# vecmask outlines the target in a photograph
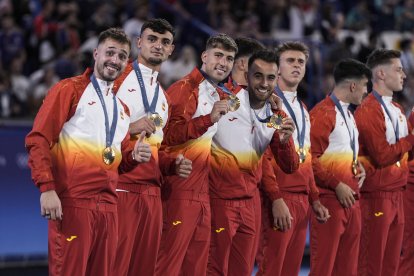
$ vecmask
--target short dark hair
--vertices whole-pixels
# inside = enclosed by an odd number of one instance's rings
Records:
[[[276,47],[277,60],[278,66],[280,57],[283,52],[291,50],[292,51],[299,51],[303,53],[305,55],[306,59],[306,61],[309,57],[309,49],[307,45],[299,41],[288,41],[281,44]]]
[[[277,57],[276,52],[272,50],[264,49],[265,50],[260,50],[254,53],[253,54],[249,59],[248,64],[248,69],[249,71],[251,67],[255,60],[262,60],[269,63],[273,63],[277,64]]]
[[[170,23],[166,20],[162,18],[157,18],[153,19],[150,19],[148,20],[142,25],[141,30],[141,34],[148,28],[155,32],[162,34],[169,32],[173,35],[173,38],[175,36],[175,32],[174,29]]]
[[[390,64],[392,59],[398,58],[402,57],[400,51],[394,50],[390,50],[382,48],[374,50],[369,56],[368,56],[366,64],[371,70],[376,67],[380,65],[383,65]]]
[[[227,51],[235,52],[237,55],[238,49],[237,45],[235,42],[231,37],[226,34],[222,33],[218,33],[220,34],[213,35],[209,37],[206,43],[206,50],[214,48],[221,48]]]
[[[335,83],[338,84],[345,80],[350,79],[355,79],[359,80],[365,77],[369,80],[370,80],[372,76],[372,72],[371,71],[366,65],[361,62],[354,59],[353,59],[347,58],[349,59],[344,59],[340,61],[335,65],[333,73],[334,77]]]
[[[235,39],[236,46],[237,44],[238,51],[235,57],[235,59],[237,59],[241,57],[247,57],[251,56],[254,52],[265,49],[265,47],[262,43],[257,40],[252,38],[243,37],[239,37]]]
[[[127,44],[131,50],[131,42],[130,40],[123,30],[124,29],[118,28],[110,28],[103,31],[99,34],[98,42],[98,46],[99,45],[103,43],[108,39],[111,39],[116,41],[122,44]]]

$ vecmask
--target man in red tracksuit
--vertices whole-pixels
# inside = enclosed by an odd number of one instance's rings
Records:
[[[318,219],[324,223],[329,217],[329,212],[319,201],[319,193],[315,183],[312,167],[310,149],[310,122],[309,115],[304,105],[297,97],[297,87],[305,75],[306,63],[309,56],[309,51],[306,45],[300,42],[286,42],[277,47],[279,70],[278,84],[276,88],[276,93],[283,101],[283,110],[293,118],[296,127],[292,136],[295,143],[295,149],[299,153],[300,161],[299,169],[291,174],[284,173],[275,162],[274,158],[270,155],[271,169],[263,169],[262,191],[264,191],[262,211],[262,236],[257,258],[259,270],[257,275],[297,275],[299,272],[305,246],[309,217],[309,201]],[[271,178],[274,173],[277,179]],[[265,167],[268,162],[264,162]]]
[[[243,87],[244,90],[247,86],[247,79],[248,61],[251,55],[256,52],[265,48],[259,41],[251,38],[241,37],[234,39],[238,47],[238,51],[235,57],[234,65],[232,71],[225,84],[226,88],[230,90],[234,94],[238,93]],[[254,196],[255,203],[256,219],[256,233],[260,233],[261,225],[261,204],[260,193],[261,192],[257,191]],[[252,248],[254,256],[256,254],[260,238],[260,235],[256,235],[254,244]],[[254,260],[251,265],[253,270],[254,266]]]
[[[123,171],[130,170],[140,162],[148,162],[151,155],[149,145],[142,143],[142,139],[136,143],[133,150],[128,150],[129,135],[128,130],[130,121],[128,109],[112,92],[113,82],[125,68],[130,50],[130,41],[122,30],[111,28],[101,33],[98,40],[98,46],[94,53],[95,63],[93,73],[89,69],[82,75],[63,80],[51,88],[35,119],[32,131],[26,136],[26,147],[29,153],[29,165],[32,171],[32,178],[41,191],[40,201],[41,207],[41,214],[49,220],[49,275],[111,275],[114,262],[117,242],[117,195],[115,191],[118,178],[118,170]]]
[[[404,192],[404,211],[405,221],[403,238],[402,249],[399,266],[398,275],[401,276],[410,275],[414,275],[414,236],[413,238],[414,232],[414,161],[410,160],[408,164],[409,171],[407,184],[406,189]],[[410,127],[414,126],[414,110],[412,110],[409,119]]]
[[[311,214],[310,230],[311,266],[310,275],[357,275],[359,241],[361,232],[361,217],[359,201],[359,187],[363,182],[365,175],[363,168],[358,162],[358,131],[353,117],[348,108],[350,104],[360,105],[363,96],[367,91],[367,84],[372,72],[362,63],[352,59],[346,59],[339,62],[334,69],[335,86],[331,94],[313,108],[310,113],[311,119],[311,141],[312,163],[316,183],[320,192],[320,201],[328,209],[331,216],[327,222],[322,224],[317,221],[316,215]]]
[[[252,271],[252,265],[255,255],[252,249],[256,244],[257,231],[256,210],[261,207],[256,205],[255,197],[262,173],[261,159],[264,152],[269,145],[282,168],[289,173],[298,168],[298,157],[294,149],[294,145],[291,135],[294,129],[293,121],[289,118],[284,118],[281,130],[275,131],[268,119],[277,115],[269,98],[272,97],[277,77],[276,55],[273,51],[262,50],[254,53],[250,58],[248,65],[248,86],[247,90],[242,89],[236,94],[240,104],[239,108],[228,113],[218,122],[218,129],[213,138],[210,179],[210,194],[212,218],[212,237],[208,268],[208,275],[250,275]]]
[[[355,117],[360,134],[360,159],[365,168],[367,177],[361,191],[362,232],[358,268],[358,275],[397,275],[402,244],[404,224],[403,191],[406,187],[408,171],[407,163],[408,153],[414,144],[414,136],[408,127],[404,112],[400,106],[391,100],[395,91],[401,91],[405,77],[400,58],[400,52],[394,50],[378,49],[369,54],[367,65],[373,72],[373,89],[371,93],[356,110]]]
[[[191,162],[181,157],[175,160],[158,151],[163,138],[163,128],[168,119],[168,102],[163,90],[157,81],[157,77],[162,63],[169,57],[174,48],[173,42],[174,32],[172,26],[164,19],[150,19],[143,24],[140,36],[137,41],[137,46],[139,50],[138,59],[129,64],[122,75],[113,84],[119,88],[116,95],[129,107],[132,123],[130,127],[131,135],[138,134],[145,130],[147,134],[147,141],[151,147],[152,153],[150,162],[137,167],[130,172],[120,175],[117,188],[118,198],[118,219],[119,223],[118,236],[118,245],[113,275],[154,275],[158,251],[161,238],[162,222],[161,185],[162,175],[178,173],[185,178],[191,170]],[[136,138],[132,136],[131,144],[135,143]],[[157,115],[161,120],[157,122]]]
[[[203,62],[201,69],[195,68],[191,73],[175,83],[167,90],[167,94],[171,100],[170,106],[171,114],[166,128],[163,142],[166,146],[165,151],[172,155],[182,154],[192,161],[192,171],[190,176],[186,179],[176,176],[167,176],[165,180],[165,190],[163,190],[164,220],[160,249],[158,256],[156,271],[156,275],[205,275],[207,264],[210,242],[211,219],[209,193],[209,182],[208,178],[211,143],[212,138],[217,129],[217,123],[223,115],[228,112],[228,105],[226,100],[220,100],[221,89],[218,87],[218,83],[225,79],[231,71],[237,50],[237,46],[233,39],[224,34],[219,34],[210,37],[206,44],[206,48],[201,57]]]

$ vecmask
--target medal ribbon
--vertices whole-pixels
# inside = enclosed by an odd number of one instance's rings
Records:
[[[233,87],[234,87],[238,86],[237,82],[231,77],[231,74],[228,78],[228,81],[231,82]]]
[[[394,129],[395,136],[396,138],[396,142],[400,141],[399,140],[399,123],[397,118],[396,122],[396,126],[394,126],[392,118],[390,113],[381,96],[374,90],[373,89],[372,93],[377,100],[382,106],[387,114],[387,115],[389,118]]]
[[[352,130],[352,134],[351,136],[351,131],[348,125],[345,115],[344,111],[341,106],[337,97],[332,93],[331,92],[330,97],[340,112],[345,122],[346,126],[347,127],[351,142],[350,143],[353,153],[353,161],[355,161],[357,160],[356,155],[355,134],[355,132],[353,128]],[[349,115],[348,118],[350,118]]]
[[[117,109],[116,98],[114,94],[112,92],[113,98],[113,118],[111,126],[111,128],[109,128],[109,123],[108,114],[103,96],[102,92],[94,74],[92,74],[90,78],[92,84],[96,91],[101,103],[104,112],[105,120],[106,142],[106,147],[110,147],[112,144],[115,134],[118,116]]]
[[[148,99],[141,71],[138,64],[136,60],[133,63],[133,67],[136,74],[137,78],[141,91],[142,99],[146,113],[150,112],[151,114],[155,114],[156,112],[156,107],[158,99],[159,91],[159,84],[157,81],[157,85],[155,91],[155,93],[150,106],[148,100]]]
[[[300,106],[301,110],[302,122],[302,128],[300,132],[299,129],[296,117],[294,112],[292,108],[283,93],[277,85],[276,87],[276,93],[281,99],[282,97],[283,102],[294,122],[297,130],[297,137],[299,144],[299,148],[302,149],[304,148],[304,142],[305,138],[306,126],[304,108],[301,102],[299,100],[298,102]]]
[[[257,120],[262,123],[268,123],[270,119],[271,115],[272,116],[270,112],[271,109],[270,104],[267,100],[265,104],[266,106],[266,111],[265,109],[266,114],[266,118],[260,118],[254,109],[253,110],[253,111],[255,115]]]
[[[203,76],[213,87],[217,89],[218,88],[222,91],[228,95],[233,95],[233,93],[225,87],[222,83],[216,84],[215,84],[207,74],[207,73],[200,69],[199,70],[200,72]]]

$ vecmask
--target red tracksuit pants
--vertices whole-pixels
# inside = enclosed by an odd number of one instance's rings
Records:
[[[361,230],[361,221],[360,202],[357,200],[351,208],[343,208],[336,197],[321,197],[320,201],[329,211],[331,216],[326,223],[321,224],[317,221],[314,212],[311,213],[310,241],[311,259],[310,276],[325,276],[336,275],[340,276],[345,275],[350,276],[357,275],[358,257],[359,245]]]
[[[107,276],[112,275],[112,269],[114,264],[117,241],[117,218],[116,205],[111,204],[99,203],[87,200],[74,202],[69,200],[62,200],[63,217],[62,221],[50,221],[48,226],[49,230],[48,242],[49,252],[49,275],[65,275],[70,276],[77,275],[81,276],[88,275],[94,275]],[[79,207],[73,207],[74,204]]]
[[[305,247],[306,239],[306,235],[309,218],[308,212],[309,208],[308,195],[304,194],[298,194],[285,192],[282,197],[289,209],[290,213],[293,218],[292,224],[292,228],[287,231],[283,232],[273,229],[272,203],[267,197],[263,199],[262,218],[262,236],[259,251],[260,256],[258,265],[259,269],[257,275],[269,275],[273,276],[294,275],[298,275]]]
[[[210,252],[208,266],[208,275],[234,275],[247,276],[252,274],[252,264],[255,256],[252,249],[255,246],[257,233],[256,232],[256,217],[255,198],[243,200],[233,200],[211,199],[212,224]]]
[[[182,275],[194,275],[201,276],[206,275],[208,257],[210,241],[211,217],[209,199],[209,194],[194,194],[193,191],[176,191],[168,200],[163,202],[163,211],[164,213],[162,234],[156,269],[156,275],[162,276],[167,275],[171,276]]]
[[[160,187],[145,185],[139,185],[141,191],[139,193],[118,191],[118,244],[116,258],[113,275],[121,276],[132,275],[154,275],[159,246],[160,245],[162,224],[162,206],[160,192]]]
[[[261,240],[261,235],[260,235],[262,227],[262,219],[261,215],[262,211],[261,197],[259,188],[257,189],[255,194],[253,198],[254,202],[255,215],[256,225],[255,223],[256,233],[254,243],[252,249],[252,255],[253,257],[251,265],[251,271],[253,271],[255,262],[255,257],[257,256],[260,242]]]
[[[358,275],[365,276],[365,275],[388,276],[397,275],[400,258],[403,237],[404,225],[404,217],[403,194],[402,190],[394,192],[375,192],[362,194],[361,203],[362,221],[363,221],[359,259],[358,268]]]

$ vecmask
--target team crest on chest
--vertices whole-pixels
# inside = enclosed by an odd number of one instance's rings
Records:
[[[161,107],[164,112],[166,109],[166,107],[165,102],[163,102]]]

